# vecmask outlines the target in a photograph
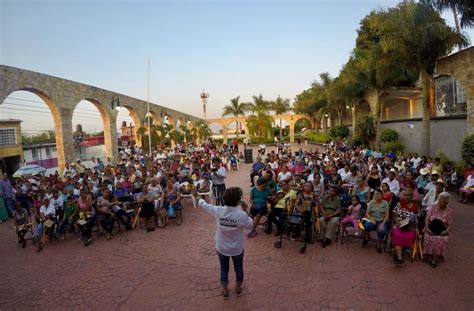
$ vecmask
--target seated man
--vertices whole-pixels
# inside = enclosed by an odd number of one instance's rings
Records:
[[[105,235],[108,240],[112,238],[111,234],[115,223],[115,216],[113,212],[112,207],[114,204],[111,199],[109,190],[106,190],[102,196],[98,198],[97,203],[97,209],[99,212],[99,220],[103,229],[105,230]]]
[[[335,187],[331,187],[326,195],[321,198],[318,208],[319,213],[323,216],[320,217],[321,232],[323,240],[322,239],[321,245],[323,248],[330,244],[332,239],[335,235],[341,211],[341,203],[340,199],[337,195],[337,191]]]
[[[65,227],[67,226],[69,227],[71,232],[76,232],[76,231],[73,227],[77,217],[73,217],[77,208],[77,204],[75,201],[73,196],[72,195],[67,197],[67,200],[65,205],[64,210],[63,216],[59,224],[57,231],[59,234],[63,234],[65,231]]]
[[[44,229],[44,235],[49,237],[51,241],[54,235],[55,223],[55,209],[48,198],[43,198],[43,204],[40,208],[40,213],[36,216],[37,228],[37,234],[40,239],[39,244],[38,242],[37,252],[41,251],[44,245],[43,231]]]

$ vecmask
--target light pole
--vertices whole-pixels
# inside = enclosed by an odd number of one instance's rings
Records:
[[[147,111],[146,118],[147,116],[148,133],[149,153],[150,156],[152,153],[151,133],[151,118],[150,109],[149,92],[149,88],[150,68],[150,58],[148,58],[148,63],[147,86]]]
[[[209,93],[206,93],[203,88],[203,90],[200,96],[203,108],[204,117],[205,121],[207,119],[207,115],[206,108],[207,100],[209,97]]]

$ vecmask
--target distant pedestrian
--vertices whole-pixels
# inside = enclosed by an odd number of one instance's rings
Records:
[[[13,188],[11,182],[8,178],[7,173],[3,173],[3,178],[0,182],[0,196],[3,200],[8,213],[9,217],[13,217],[15,211],[13,201]]]

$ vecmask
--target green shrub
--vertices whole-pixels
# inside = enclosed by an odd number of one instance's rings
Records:
[[[359,141],[361,146],[362,145],[369,146],[374,139],[375,139],[376,135],[375,121],[373,117],[369,115],[370,116],[362,116],[357,119],[355,131],[354,136],[354,141]]]
[[[398,140],[399,139],[399,135],[397,131],[390,128],[386,128],[381,131],[380,138],[382,143],[393,142]]]
[[[262,143],[266,144],[270,144],[274,143],[274,139],[273,138],[261,137],[251,137],[250,140],[251,144],[257,145]]]
[[[438,158],[440,158],[440,162],[444,168],[447,164],[449,162],[453,163],[453,161],[450,161],[448,157],[446,156],[442,150],[438,150],[434,156],[433,159]]]
[[[460,175],[462,179],[463,177],[464,171],[465,165],[466,167],[466,162],[463,160],[461,160],[454,163],[454,168],[458,175],[459,177]]]
[[[400,142],[398,140],[396,141],[391,141],[384,143],[381,149],[382,153],[385,153],[392,152],[396,154],[404,151],[404,145]]]
[[[329,134],[331,138],[337,139],[346,138],[350,135],[350,131],[348,127],[345,125],[338,125],[340,126],[335,126],[330,128]]]
[[[474,158],[474,134],[469,135],[465,136],[462,144],[461,151],[462,159],[466,162],[472,162]]]
[[[308,132],[307,131],[306,136],[308,139],[308,141],[320,143],[326,143],[329,139],[330,141],[330,136],[326,133]]]

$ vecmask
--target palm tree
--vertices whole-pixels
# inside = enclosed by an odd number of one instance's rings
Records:
[[[455,23],[457,33],[460,35],[461,33],[461,28],[465,28],[474,26],[474,7],[471,0],[422,0],[421,3],[434,9],[441,13],[443,11],[448,9],[452,11]],[[460,14],[461,19],[458,18]]]
[[[235,117],[235,118],[239,118],[241,116],[245,116],[245,113],[248,109],[248,104],[244,103],[239,103],[240,96],[236,96],[238,97],[235,97],[230,100],[231,104],[230,105],[226,105],[223,109],[223,113],[222,115],[223,117],[231,115]],[[237,138],[239,135],[239,123],[240,122],[236,121],[236,132]]]
[[[274,110],[276,115],[279,115],[284,114],[290,111],[291,111],[290,100],[288,99],[284,99],[279,96],[278,96],[276,100],[272,102],[271,103],[271,109]],[[281,140],[283,136],[282,125],[282,119],[280,119],[280,128],[279,130],[280,138]]]
[[[465,37],[454,29],[448,26],[445,21],[432,7],[419,3],[407,2],[403,2],[396,8],[391,16],[391,28],[389,41],[399,52],[404,53],[405,58],[409,60],[410,64],[419,74],[423,90],[423,114],[422,137],[422,153],[426,155],[430,155],[430,132],[431,110],[432,103],[430,103],[431,94],[434,85],[433,76],[437,59],[449,53],[457,45],[466,45],[468,41]]]
[[[197,137],[201,140],[205,140],[212,136],[212,132],[208,125],[208,124],[203,121],[198,121],[195,126],[197,133]]]
[[[157,132],[158,134],[158,127],[157,125],[153,123],[153,118],[151,117],[145,117],[140,128],[137,129],[137,134],[140,139],[141,139],[143,148],[147,153],[151,150],[149,149],[153,150],[153,146],[158,144],[159,138]],[[149,142],[148,137],[151,133],[151,146],[149,146]],[[150,129],[148,129],[148,118],[150,118]]]
[[[247,109],[252,111],[253,114],[247,118],[247,123],[249,132],[260,137],[266,136],[269,137],[271,136],[271,132],[273,120],[269,113],[268,113],[270,109],[268,101],[264,100],[262,95],[257,96],[253,96],[254,102],[247,104]]]
[[[372,113],[375,117],[376,133],[376,140],[375,144],[376,148],[380,148],[380,142],[381,122],[384,103],[389,93],[388,88],[402,85],[407,86],[413,84],[417,77],[416,71],[408,65],[408,57],[399,51],[399,47],[388,44],[389,15],[394,13],[391,11],[383,11],[377,12],[373,11],[361,20],[361,25],[358,31],[358,36],[356,40],[356,46],[353,52],[353,64],[356,76],[362,84],[367,99],[374,110]]]

